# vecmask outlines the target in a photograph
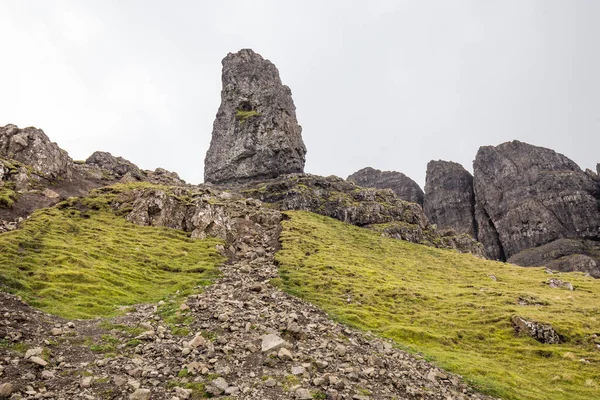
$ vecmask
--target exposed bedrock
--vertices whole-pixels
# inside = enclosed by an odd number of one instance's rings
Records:
[[[422,206],[424,195],[423,191],[415,181],[400,172],[394,171],[383,171],[370,167],[366,167],[348,176],[347,180],[356,184],[361,187],[383,189],[391,189],[397,197],[405,201],[416,203]]]

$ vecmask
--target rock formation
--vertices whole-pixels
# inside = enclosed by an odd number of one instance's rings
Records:
[[[72,175],[72,160],[64,150],[60,149],[56,143],[51,142],[47,135],[40,129],[31,127],[20,129],[14,125],[10,124],[0,128],[0,157],[15,160],[32,167],[41,176],[52,180],[59,179],[69,179]]]
[[[211,183],[228,183],[276,177],[283,174],[303,172],[306,150],[301,135],[301,128],[296,119],[295,108],[290,89],[281,82],[278,71],[274,64],[249,49],[244,49],[236,53],[230,53],[223,60],[221,103],[213,128],[211,143],[205,159],[205,181]]]
[[[451,229],[437,230],[430,224],[422,209],[418,204],[401,200],[389,189],[361,188],[336,176],[324,177],[307,174],[291,174],[265,183],[250,183],[241,191],[244,195],[257,198],[265,202],[272,203],[281,210],[300,210],[313,212],[340,220],[355,225],[375,230],[385,236],[440,248],[448,248],[484,257],[483,247],[470,236],[458,234]]]
[[[468,234],[477,239],[477,230],[474,216],[475,200],[473,189],[473,176],[457,162],[441,161],[430,161],[427,166],[424,207],[424,211],[429,220],[440,228],[450,227],[461,233]]]
[[[517,141],[511,141],[495,147],[489,146],[481,147],[474,162],[474,188],[477,204],[476,217],[478,225],[478,239],[495,255],[501,254],[508,258],[523,250],[539,246],[561,238],[600,238],[600,214],[597,197],[598,186],[590,176],[585,173],[570,159],[549,149],[534,146]]]
[[[366,167],[348,176],[347,180],[360,186],[368,188],[391,189],[400,199],[418,204],[422,206],[424,194],[419,185],[410,178],[400,172],[392,171],[383,171],[369,167]]]
[[[135,164],[121,157],[114,157],[111,153],[99,151],[95,151],[85,162],[86,164],[99,166],[100,167],[115,174],[119,179],[128,173],[133,177],[139,179],[143,179],[143,173]]]

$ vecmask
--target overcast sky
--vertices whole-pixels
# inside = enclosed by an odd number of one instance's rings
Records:
[[[478,148],[515,139],[553,149],[575,160],[583,168],[594,168],[600,157],[600,0],[350,1],[226,1],[57,1],[0,0],[0,125],[38,126],[75,159],[84,159],[97,149],[124,157],[146,169],[161,167],[178,172],[188,183],[200,183],[203,179],[203,164],[220,98],[221,60],[227,53],[250,47],[276,64],[284,83],[291,87],[307,150],[306,173],[346,176],[365,166],[404,172],[423,186],[427,161],[440,158],[462,163],[469,171]]]

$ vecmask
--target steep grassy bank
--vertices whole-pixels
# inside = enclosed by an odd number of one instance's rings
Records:
[[[215,239],[196,240],[188,238],[188,234],[173,229],[137,226],[114,214],[106,205],[112,193],[91,196],[85,200],[65,202],[54,208],[36,211],[17,231],[0,234],[0,289],[19,294],[32,305],[50,313],[70,318],[89,318],[97,316],[110,316],[118,313],[119,307],[137,303],[157,301],[177,291],[188,291],[199,285],[207,285],[217,272],[216,267],[224,260],[214,247],[222,241]],[[127,190],[122,185],[119,190]]]
[[[392,339],[400,346],[423,354],[445,368],[462,375],[483,391],[507,399],[600,399],[600,353],[596,344],[600,330],[600,281],[577,274],[549,275],[540,268],[525,268],[479,259],[472,256],[382,237],[377,233],[314,214],[303,212],[288,212],[290,219],[284,222],[282,249],[277,255],[283,288],[320,306],[338,320]],[[567,341],[561,345],[544,345],[530,338],[516,336],[510,320],[513,315],[551,324]],[[551,289],[546,282],[553,277],[571,282],[577,290]]]

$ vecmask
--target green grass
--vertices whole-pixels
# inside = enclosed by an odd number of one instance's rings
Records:
[[[420,353],[443,368],[462,375],[480,390],[505,399],[587,399],[600,398],[600,352],[596,346],[600,332],[600,282],[579,273],[560,274],[560,279],[574,283],[575,291],[549,288],[546,283],[550,277],[542,268],[524,268],[480,259],[473,256],[382,237],[373,231],[359,228],[322,216],[305,212],[288,212],[281,238],[282,249],[277,255],[281,279],[279,284],[290,293],[308,300],[321,307],[337,320],[394,340],[401,348]],[[528,337],[516,336],[509,319],[514,315],[551,324],[567,341],[559,345],[544,345]],[[531,305],[519,305],[519,298],[528,300]]]
[[[255,116],[261,116],[259,115],[261,114],[254,110],[248,111],[237,110],[236,114],[236,118],[241,121],[244,121],[249,118]]]
[[[148,302],[155,302],[177,292],[189,294],[197,285],[208,285],[217,274],[217,267],[223,260],[214,246],[222,242],[216,239],[197,240],[189,238],[186,233],[168,228],[144,227],[131,223],[109,211],[108,203],[117,190],[122,191],[122,186],[82,200],[80,204],[73,200],[62,204],[55,208],[39,210],[24,222],[19,230],[0,234],[0,289],[20,295],[32,305],[50,313],[68,318],[92,318],[98,316],[106,317],[118,315],[123,306]]]

